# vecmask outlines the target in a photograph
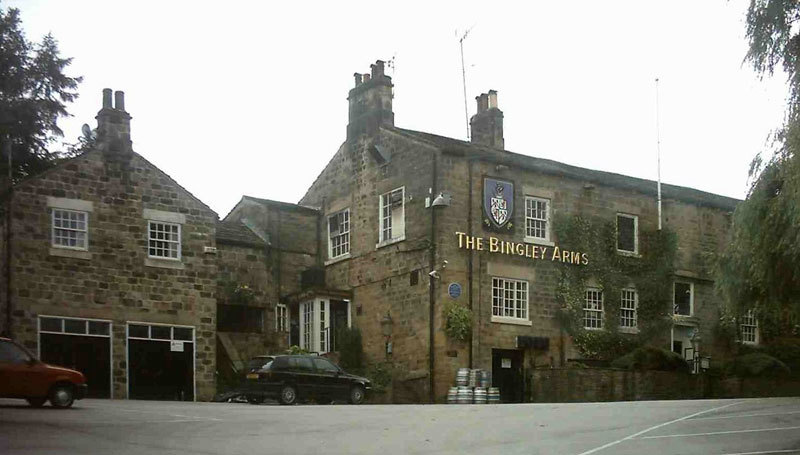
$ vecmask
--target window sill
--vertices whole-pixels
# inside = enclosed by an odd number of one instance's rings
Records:
[[[525,244],[526,243],[533,244],[545,246],[555,246],[554,242],[549,240],[533,237],[529,237],[525,236],[523,240]]]
[[[601,327],[583,327],[584,330],[591,331],[602,331],[605,330]]]
[[[491,323],[497,323],[517,325],[526,326],[532,326],[532,321],[529,320],[497,316],[491,316]]]
[[[639,333],[639,328],[637,327],[619,327],[619,331],[620,333],[637,334]]]
[[[325,266],[340,262],[345,260],[350,259],[351,256],[349,252],[347,253],[328,260],[324,262]]]
[[[376,244],[376,249],[377,249],[391,245],[405,240],[405,235],[398,236],[400,237],[385,240]]]
[[[147,257],[149,258],[145,258],[145,266],[151,267],[173,269],[184,269],[184,264],[178,260],[162,259],[151,258]]]
[[[63,248],[51,247],[49,250],[49,255],[54,256],[87,260],[92,260],[92,255],[89,251],[76,249]]]
[[[636,251],[630,252],[632,251],[621,250],[617,249],[617,254],[622,256],[629,257],[637,258],[641,258],[641,255]]]

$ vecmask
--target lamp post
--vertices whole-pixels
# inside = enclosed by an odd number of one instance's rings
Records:
[[[391,337],[393,329],[393,321],[388,310],[387,313],[380,321],[381,329],[382,333],[385,338],[385,351],[387,360],[392,352],[392,348]]]

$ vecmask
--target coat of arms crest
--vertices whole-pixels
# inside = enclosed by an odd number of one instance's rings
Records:
[[[485,216],[484,224],[496,230],[503,229],[510,229],[512,226],[511,220],[513,215],[514,201],[513,183],[491,178],[484,178],[484,193],[483,204]]]

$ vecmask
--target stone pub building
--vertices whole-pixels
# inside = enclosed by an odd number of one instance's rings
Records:
[[[726,244],[735,199],[663,184],[662,228],[674,234],[666,284],[653,299],[640,276],[589,276],[595,264],[627,261],[629,271],[649,267],[649,240],[659,228],[656,182],[581,168],[504,150],[503,116],[494,90],[478,96],[469,142],[395,127],[392,81],[378,60],[367,74],[357,74],[349,96],[349,120],[346,139],[297,205],[246,196],[219,222],[216,213],[131,149],[128,115],[120,91],[113,108],[108,90],[98,117],[98,148],[15,186],[10,198],[11,220],[10,276],[3,279],[3,313],[14,337],[48,359],[76,361],[74,353],[101,359],[93,375],[109,385],[96,390],[98,396],[186,399],[209,399],[215,390],[215,373],[227,365],[240,367],[249,356],[278,352],[290,345],[325,354],[337,351],[336,329],[346,325],[360,328],[368,362],[389,361],[392,367],[392,401],[442,402],[460,367],[488,369],[506,401],[524,401],[526,371],[541,366],[561,366],[582,355],[577,336],[610,332],[636,336],[654,326],[647,342],[689,357],[716,354],[710,335],[719,307],[712,290],[711,263]],[[576,219],[611,227],[610,246],[569,236]],[[470,332],[463,340],[446,335],[448,311],[455,304],[468,309],[473,317]],[[156,378],[152,370],[172,371],[168,379]],[[166,379],[172,387],[158,387]]]

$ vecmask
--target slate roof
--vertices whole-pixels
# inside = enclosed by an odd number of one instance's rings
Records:
[[[218,244],[223,244],[243,246],[259,248],[264,248],[269,245],[245,225],[238,221],[218,221],[216,228],[216,239]]]
[[[297,204],[290,203],[259,198],[243,195],[241,199],[246,199],[252,201],[265,205],[271,205],[290,210],[303,211],[314,214],[320,213],[318,209]]]
[[[612,186],[653,196],[657,196],[657,182],[650,180],[608,172],[588,169],[570,165],[551,160],[524,155],[429,133],[382,125],[386,129],[410,138],[422,141],[439,148],[444,152],[507,165],[513,168],[522,168],[544,173],[572,178],[586,182]],[[740,200],[690,188],[662,183],[662,199],[671,199],[708,207],[729,211],[733,211]]]

